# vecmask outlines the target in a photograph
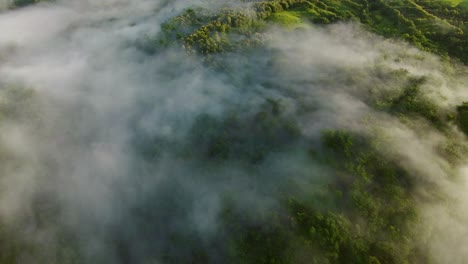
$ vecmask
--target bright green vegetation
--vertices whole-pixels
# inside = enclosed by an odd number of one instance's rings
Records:
[[[443,1],[413,0],[370,1],[364,0],[347,0],[343,1],[329,0],[290,0],[253,3],[256,13],[247,13],[236,10],[222,10],[216,14],[209,14],[203,10],[189,10],[182,15],[167,22],[163,28],[165,34],[157,41],[161,44],[174,40],[180,40],[187,49],[197,51],[203,54],[223,52],[228,52],[243,47],[250,47],[260,40],[258,33],[265,29],[265,20],[289,26],[296,25],[303,22],[326,24],[342,21],[353,21],[360,22],[371,31],[387,37],[392,37],[405,40],[422,49],[442,56],[460,60],[468,64],[468,54],[465,49],[468,45],[468,39],[467,35],[468,27],[467,7],[463,4],[457,5],[453,3]],[[239,40],[230,40],[229,33],[244,36]]]
[[[457,6],[464,1],[462,0],[439,0],[442,2],[447,2],[453,7]]]
[[[290,11],[282,11],[272,14],[269,18],[269,20],[273,21],[273,22],[281,24],[285,26],[294,26],[300,24],[301,24],[302,21],[300,12]]]

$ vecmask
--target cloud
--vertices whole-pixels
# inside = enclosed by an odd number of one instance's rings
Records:
[[[182,262],[191,256],[193,249],[201,248],[210,251],[209,261],[220,263],[226,255],[225,248],[212,245],[222,240],[223,230],[219,220],[225,201],[233,197],[237,207],[247,212],[266,212],[280,206],[274,193],[292,182],[300,194],[308,189],[317,189],[333,181],[334,168],[309,160],[302,144],[319,145],[321,132],[326,129],[344,129],[371,137],[376,129],[381,129],[385,147],[381,154],[399,162],[423,187],[413,195],[420,198],[424,221],[438,232],[456,233],[463,228],[464,215],[452,217],[452,209],[443,204],[423,201],[427,182],[435,184],[442,194],[459,199],[452,206],[465,208],[465,199],[451,181],[452,172],[463,178],[464,170],[450,163],[436,149],[448,140],[464,140],[460,134],[430,129],[421,132],[417,129],[432,127],[422,118],[414,118],[411,125],[372,104],[372,91],[399,91],[411,76],[428,76],[436,81],[424,83],[422,93],[447,112],[466,98],[463,88],[466,82],[455,73],[444,72],[446,65],[437,58],[400,43],[375,36],[352,24],[338,24],[326,27],[308,26],[298,32],[272,28],[265,33],[266,44],[251,57],[234,53],[222,55],[232,72],[223,72],[206,65],[200,58],[188,55],[175,46],[149,56],[138,48],[135,41],[143,36],[158,34],[162,22],[189,7],[213,5],[211,1],[153,1],[145,0],[113,1],[59,1],[7,12],[0,14],[0,75],[2,90],[13,86],[34,91],[32,101],[25,100],[24,108],[34,100],[33,119],[28,111],[6,120],[1,127],[0,144],[5,153],[2,162],[0,213],[11,226],[27,226],[27,237],[41,245],[45,240],[51,247],[40,254],[45,262],[60,261],[61,231],[72,237],[64,247],[78,248],[83,262],[127,263],[164,262],[164,256]],[[203,142],[193,142],[193,130],[201,116],[209,116],[212,127],[204,126],[201,134],[224,133],[235,138],[243,150],[233,149],[248,158],[254,157],[262,139],[250,125],[255,115],[265,109],[269,98],[281,101],[286,120],[297,122],[302,139],[280,145],[254,166],[237,157],[223,161],[204,157]],[[444,237],[433,236],[429,247],[448,249],[445,245],[456,245]],[[376,71],[406,70],[407,74],[398,80]],[[233,124],[248,128],[224,127],[230,114],[240,120]],[[449,260],[454,263],[462,258],[440,257],[439,263]],[[3,93],[2,100],[18,100]],[[29,254],[24,254],[25,263],[32,263]],[[440,221],[433,221],[433,214],[442,215]],[[140,149],[151,149],[149,158]],[[227,4],[218,2],[212,9]],[[194,248],[176,247],[189,244]],[[274,131],[284,132],[281,127]]]

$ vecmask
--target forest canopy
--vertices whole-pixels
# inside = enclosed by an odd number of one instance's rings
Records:
[[[459,0],[325,0],[217,1],[99,0],[91,2],[14,0],[0,6],[0,86],[0,263],[299,263],[465,263],[468,227],[466,186],[468,143],[468,49],[468,1]]]

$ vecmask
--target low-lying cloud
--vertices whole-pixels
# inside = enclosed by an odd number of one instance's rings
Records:
[[[237,53],[224,54],[232,72],[221,72],[175,45],[151,55],[138,48],[137,41],[145,36],[157,35],[163,22],[191,6],[209,6],[213,2],[163,1],[146,0],[116,1],[68,2],[44,3],[0,14],[0,67],[1,105],[5,113],[0,126],[1,171],[0,186],[0,214],[6,226],[21,229],[18,234],[40,248],[39,252],[23,252],[19,263],[55,263],[66,254],[60,247],[80,248],[77,259],[85,263],[156,263],[185,262],[193,253],[191,248],[177,247],[178,240],[210,251],[209,262],[224,262],[227,249],[222,245],[223,229],[219,223],[224,203],[234,196],[235,206],[247,212],[267,211],[281,206],[273,193],[290,183],[299,188],[320,188],[333,180],[333,169],[311,161],[301,149],[301,144],[320,145],[321,132],[326,129],[345,129],[366,136],[379,130],[384,143],[380,151],[409,171],[420,186],[413,191],[423,216],[422,222],[431,230],[429,246],[437,263],[462,263],[466,257],[463,249],[467,216],[462,213],[468,201],[464,196],[465,158],[453,165],[437,149],[449,141],[465,142],[465,138],[453,123],[444,131],[432,128],[427,120],[416,117],[409,122],[375,108],[371,101],[381,92],[398,90],[412,77],[427,76],[430,81],[423,84],[422,93],[448,113],[468,97],[464,89],[468,80],[456,73],[464,66],[447,66],[438,58],[396,41],[386,40],[366,32],[355,24],[339,24],[323,27],[311,25],[295,31],[272,28],[265,32],[265,51],[249,58]],[[253,133],[246,139],[239,135],[239,147],[226,154],[229,158],[223,161],[203,157],[203,136],[194,137],[194,126],[201,124],[200,117],[209,116],[206,122],[215,123],[232,115],[247,119],[264,108],[268,99],[281,101],[285,118],[297,122],[302,139],[277,143],[279,147],[259,158],[248,148],[263,141]],[[404,70],[408,74],[391,80],[378,72]],[[210,135],[210,127],[202,128],[200,135]],[[435,186],[436,193],[425,190],[426,186]],[[183,241],[188,237],[195,238],[192,242]],[[244,161],[256,160],[255,166]]]

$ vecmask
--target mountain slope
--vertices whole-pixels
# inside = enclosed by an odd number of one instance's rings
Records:
[[[216,1],[115,1],[80,3],[65,1],[32,4],[0,14],[0,30],[5,33],[0,43],[0,263],[454,263],[463,263],[467,256],[466,178],[468,115],[466,29],[468,10],[462,1],[375,0],[311,0],[222,2]]]

